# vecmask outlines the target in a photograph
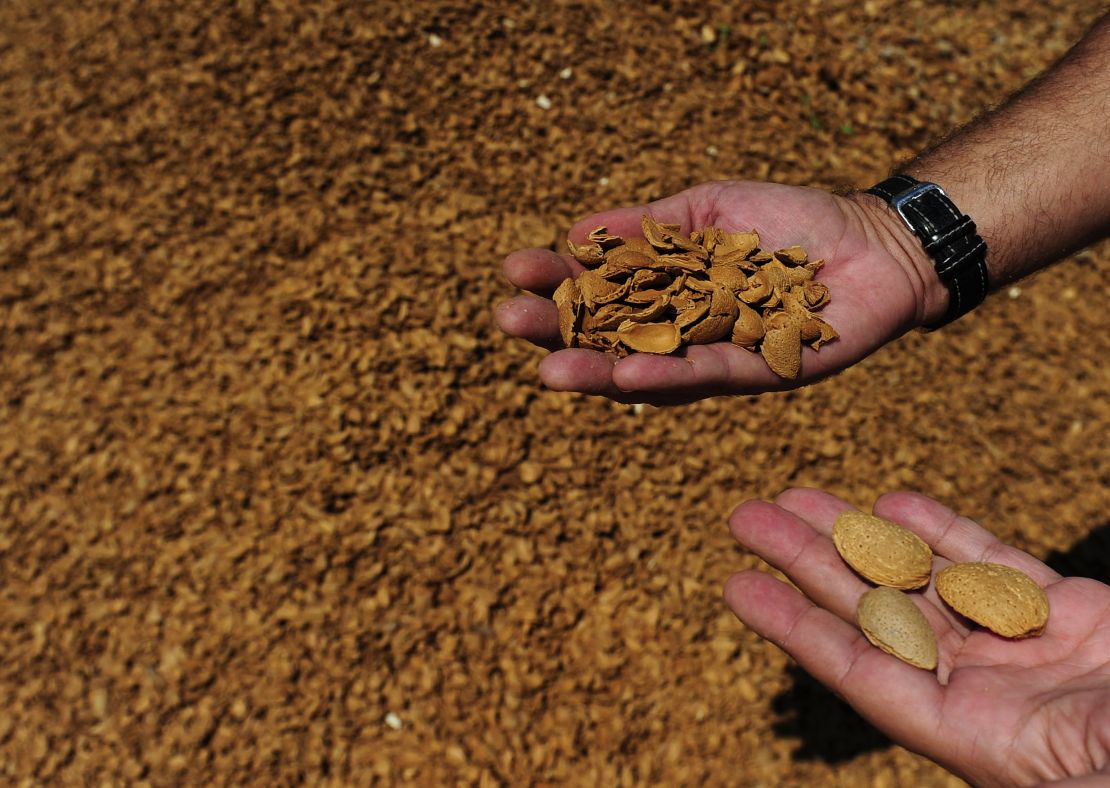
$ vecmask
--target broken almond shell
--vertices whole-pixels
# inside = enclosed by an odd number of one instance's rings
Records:
[[[617,333],[621,343],[631,350],[638,352],[665,354],[673,352],[679,347],[681,339],[679,329],[672,323],[638,323],[631,321],[627,321],[618,328]]]

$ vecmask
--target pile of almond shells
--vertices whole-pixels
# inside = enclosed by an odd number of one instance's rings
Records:
[[[632,352],[668,354],[685,345],[727,341],[761,354],[776,375],[791,380],[799,375],[803,342],[815,349],[839,336],[833,328],[814,314],[830,300],[828,288],[813,278],[824,262],[810,259],[801,247],[794,246],[771,252],[761,249],[756,231],[728,233],[712,226],[683,236],[678,225],[660,224],[645,214],[642,220],[643,238],[624,238],[609,234],[604,226],[590,232],[580,247],[567,240],[573,257],[587,269],[576,280],[566,279],[555,292],[562,338],[567,347],[583,347],[625,356]]]

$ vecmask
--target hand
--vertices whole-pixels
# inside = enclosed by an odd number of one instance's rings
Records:
[[[985,561],[1005,564],[1023,570],[1047,591],[1051,615],[1042,636],[1011,641],[979,628],[971,629],[940,600],[931,584],[925,593],[912,595],[938,635],[939,663],[936,674],[912,667],[872,646],[856,628],[854,615],[858,599],[868,587],[838,556],[829,536],[836,516],[851,506],[818,490],[793,489],[782,494],[776,503],[748,502],[735,509],[730,521],[734,538],[788,576],[803,593],[763,572],[745,570],[729,579],[724,596],[738,617],[763,637],[773,641],[893,740],[930,758],[976,785],[1025,785],[1067,778],[1110,781],[1110,586],[1085,578],[1064,578],[1028,554],[999,542],[983,528],[929,498],[913,493],[892,493],[877,500],[873,513],[912,529],[933,548],[935,570],[954,562]]]
[[[521,295],[498,306],[497,321],[503,331],[555,351],[540,363],[540,378],[549,388],[603,395],[623,402],[679,403],[722,394],[752,393],[801,386],[848,367],[906,331],[942,314],[947,296],[917,240],[877,198],[865,195],[844,197],[813,189],[755,182],[707,183],[648,205],[606,211],[580,220],[569,233],[574,243],[583,243],[588,231],[603,224],[616,235],[640,236],[641,215],[648,212],[659,222],[680,224],[684,233],[711,225],[727,231],[758,230],[763,248],[773,249],[799,244],[814,258],[826,260],[817,277],[831,290],[831,301],[820,314],[841,336],[816,352],[804,347],[801,376],[792,382],[775,377],[761,357],[726,341],[687,347],[677,357],[637,353],[619,361],[612,355],[584,349],[561,349],[556,309],[549,298],[561,281],[584,270],[573,258],[542,249],[517,250],[505,260],[504,269],[509,282],[536,295]]]

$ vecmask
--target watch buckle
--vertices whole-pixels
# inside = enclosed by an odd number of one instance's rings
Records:
[[[890,205],[908,225],[913,226],[912,222],[907,218],[904,207],[906,203],[934,190],[946,198],[947,195],[941,187],[934,183],[923,182],[896,196],[891,200]]]

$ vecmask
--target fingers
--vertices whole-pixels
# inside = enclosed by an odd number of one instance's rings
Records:
[[[570,277],[576,277],[585,269],[570,256],[557,254],[545,249],[522,249],[509,254],[502,265],[506,278],[515,286],[544,297],[550,297],[562,281]]]
[[[918,534],[937,554],[953,562],[992,562],[1011,566],[1026,573],[1042,586],[1049,585],[1061,579],[1060,575],[1037,559],[1021,550],[1004,544],[972,520],[958,515],[944,504],[917,493],[897,492],[884,495],[875,502],[874,511],[876,515],[903,525]]]
[[[838,516],[846,511],[852,511],[856,508],[836,496],[821,490],[812,488],[790,488],[781,493],[774,502],[779,506],[804,520],[820,533],[831,538],[832,528]]]
[[[612,379],[612,371],[616,358],[610,354],[591,350],[574,348],[560,350],[544,358],[539,364],[539,375],[545,386],[556,391],[574,391],[583,393],[613,397],[622,393],[614,385]]]
[[[702,398],[702,393],[680,393],[657,395],[623,391],[613,383],[613,368],[620,363],[612,354],[578,348],[557,350],[540,362],[539,375],[545,386],[556,391],[571,391],[606,397],[620,403],[631,404],[641,403],[656,406],[669,406],[689,403]]]
[[[507,334],[524,339],[548,350],[555,350],[564,346],[560,336],[557,309],[549,299],[561,282],[570,277],[576,277],[585,269],[571,257],[557,254],[545,249],[525,249],[510,253],[502,265],[507,279],[517,287],[542,297],[523,295],[515,297],[498,305],[495,315],[497,326]]]
[[[749,501],[736,508],[730,518],[730,529],[736,540],[789,577],[807,597],[848,623],[854,621],[858,600],[868,587],[843,561],[827,534],[836,515],[832,514],[831,519],[821,512],[818,527],[779,506],[761,501]],[[852,508],[841,501],[842,508]]]
[[[613,355],[604,365],[595,359],[587,366],[577,357],[567,356],[546,364],[547,375],[543,377],[544,383],[555,390],[601,394],[599,372],[604,372],[605,395],[621,401],[677,404],[695,401],[706,397],[760,392],[783,387],[760,359],[738,348],[723,348],[723,352],[735,351],[752,357],[750,373],[728,374],[720,368],[713,345],[690,347],[683,356],[636,353],[619,360]],[[495,315],[497,326],[507,334],[524,339],[553,352],[564,347],[560,336],[557,310],[550,300],[522,294],[498,305]],[[590,388],[577,388],[573,382],[586,379]]]
[[[874,647],[853,627],[832,613],[816,606],[786,584],[766,574],[747,570],[730,578],[725,589],[726,600],[737,616],[757,633],[780,647],[789,654],[809,673],[839,695],[883,731],[917,751],[935,752],[942,690],[932,673],[908,665]]]
[[[665,356],[646,354],[638,354],[623,360],[614,372],[617,385],[623,390],[662,393],[700,390],[705,397],[712,393],[757,393],[784,388],[783,380],[774,375],[760,356],[726,342],[689,346],[683,356]]]
[[[496,310],[495,319],[500,330],[512,336],[518,337],[550,350],[554,350],[563,347],[560,333],[557,309],[552,301],[529,295],[521,295],[499,304]]]

